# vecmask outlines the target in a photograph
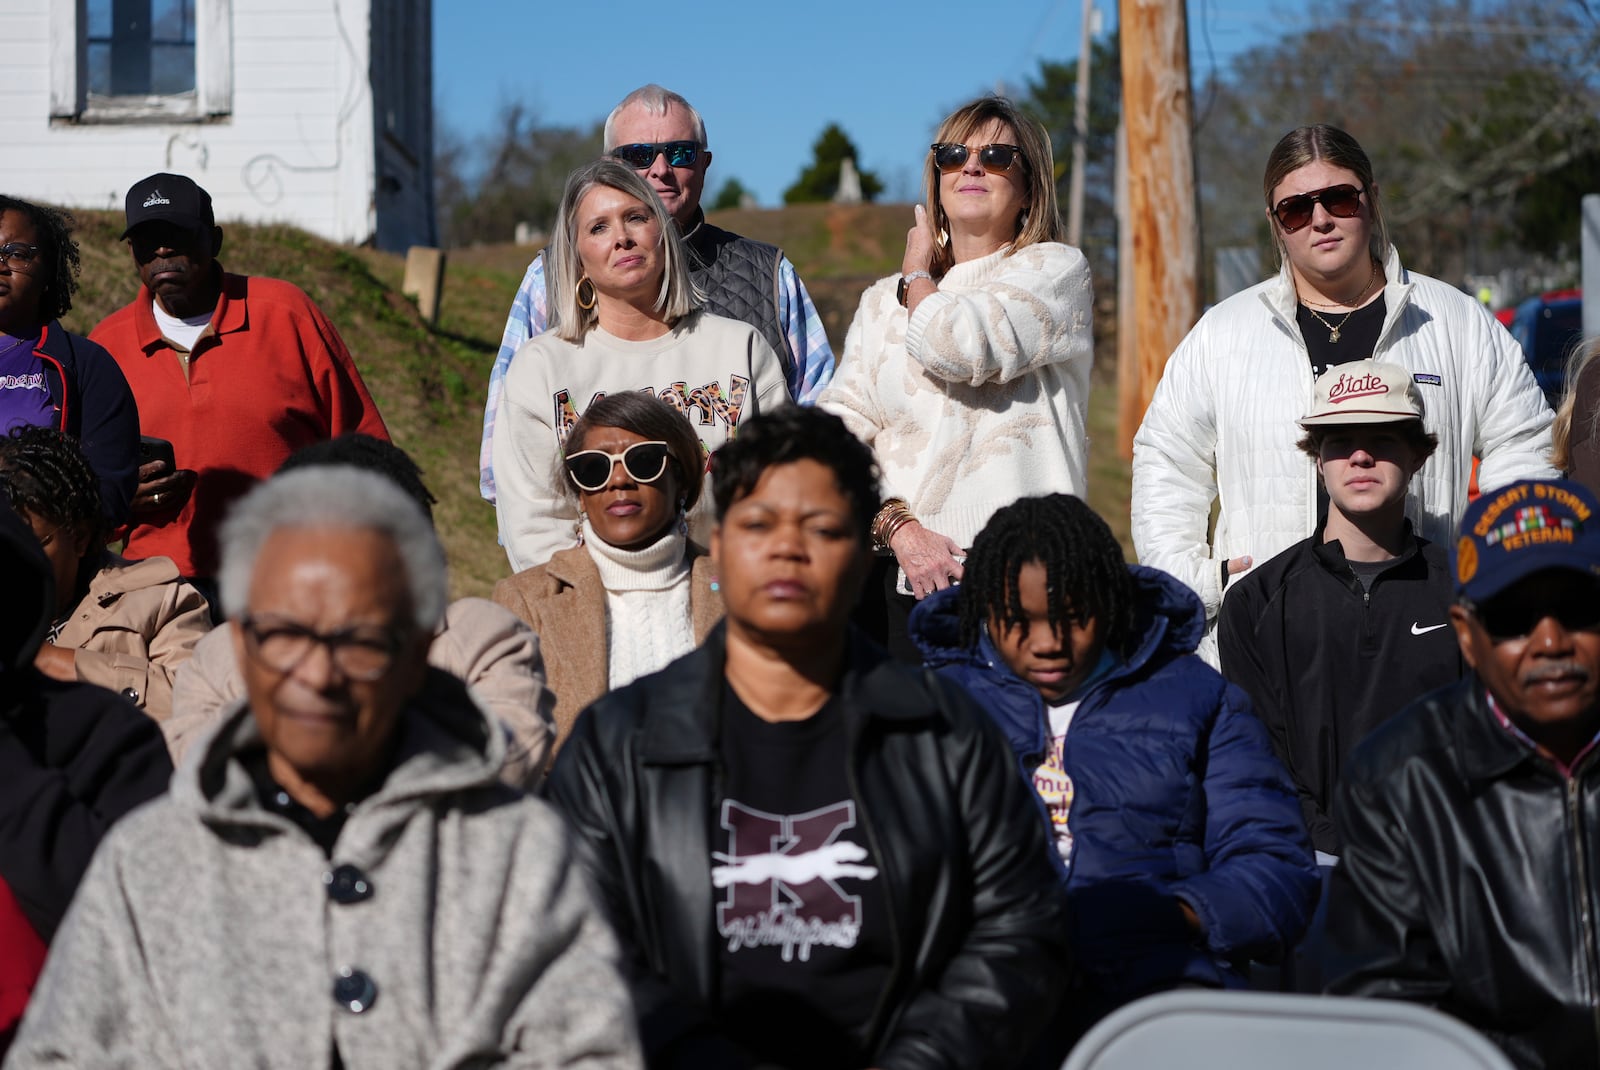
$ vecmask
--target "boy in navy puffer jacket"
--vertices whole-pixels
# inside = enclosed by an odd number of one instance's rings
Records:
[[[961,587],[939,591],[916,607],[910,629],[929,666],[963,685],[1004,729],[1052,824],[1073,911],[1073,949],[1084,975],[1073,1028],[1083,1028],[1118,1005],[1148,993],[1180,986],[1242,987],[1249,959],[1275,960],[1300,939],[1318,895],[1318,878],[1295,790],[1243,694],[1192,653],[1204,630],[1203,606],[1194,592],[1161,570],[1125,565],[1120,547],[1103,520],[1076,497],[1059,494],[1021,500],[996,513],[973,543]]]

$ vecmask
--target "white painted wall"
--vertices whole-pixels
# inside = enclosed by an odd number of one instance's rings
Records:
[[[230,114],[204,122],[97,123],[51,120],[51,12],[64,0],[5,0],[0,5],[0,42],[6,42],[10,75],[0,82],[0,143],[7,150],[0,188],[13,195],[74,207],[122,209],[127,187],[152,172],[171,171],[190,175],[212,194],[218,221],[289,222],[335,241],[364,242],[374,235],[375,125],[370,82],[370,0],[232,0],[232,97]],[[201,18],[211,0],[196,0]]]

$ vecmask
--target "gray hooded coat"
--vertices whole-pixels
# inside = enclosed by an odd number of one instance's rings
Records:
[[[616,965],[617,945],[579,868],[569,864],[568,834],[553,811],[496,780],[507,744],[459,681],[432,670],[426,685],[400,715],[396,763],[381,788],[352,808],[329,858],[298,825],[264,808],[238,755],[261,741],[249,708],[236,707],[175,775],[170,795],[127,817],[97,853],[55,945],[7,1066],[345,1068],[639,1068],[631,1004]]]

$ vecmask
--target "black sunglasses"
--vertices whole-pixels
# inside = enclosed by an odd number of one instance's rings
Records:
[[[1595,598],[1595,590],[1591,585],[1580,585],[1557,596],[1535,599],[1500,598],[1480,604],[1468,603],[1468,607],[1494,641],[1505,642],[1524,639],[1547,617],[1553,617],[1569,632],[1594,630],[1600,627],[1600,598]]]
[[[668,445],[661,441],[647,441],[633,444],[617,454],[599,450],[584,450],[568,455],[565,460],[569,476],[575,485],[584,491],[595,492],[602,490],[609,483],[614,464],[621,462],[626,474],[637,483],[651,483],[661,478],[666,470],[670,454]]]
[[[674,167],[689,167],[696,163],[702,149],[698,142],[686,140],[658,143],[636,143],[618,146],[612,150],[611,155],[636,170],[643,170],[649,167],[658,155],[665,155],[668,165]]]
[[[994,143],[983,146],[977,150],[980,162],[985,170],[1000,173],[1007,172],[1022,156],[1021,147],[1014,145]],[[963,168],[971,155],[971,151],[966,145],[958,143],[934,143],[931,147],[936,165],[941,172],[952,172]]]
[[[1366,190],[1345,183],[1322,189],[1284,198],[1272,209],[1272,213],[1287,234],[1300,230],[1311,222],[1316,204],[1321,203],[1329,214],[1341,218],[1357,217],[1361,209],[1361,196]]]

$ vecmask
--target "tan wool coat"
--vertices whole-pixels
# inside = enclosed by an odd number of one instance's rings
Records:
[[[554,691],[556,735],[552,756],[569,735],[580,711],[609,690],[609,662],[606,641],[606,601],[601,576],[587,550],[581,546],[557,552],[546,564],[528,569],[497,583],[492,598],[529,624],[540,637],[548,685]],[[700,643],[724,614],[721,596],[711,588],[713,573],[711,560],[691,547],[690,613],[695,643]]]
[[[213,628],[210,607],[201,593],[181,577],[175,564],[167,556],[130,561],[107,552],[86,593],[54,641],[58,647],[74,648],[77,679],[121,693],[158,721],[165,721],[171,713],[173,680],[179,666],[190,659],[195,644]]]
[[[475,699],[511,733],[501,778],[513,786],[531,790],[542,782],[548,758],[553,700],[545,684],[539,640],[527,626],[506,610],[480,598],[463,598],[450,604],[427,654],[428,663],[467,682]],[[225,626],[196,645],[193,657],[178,675],[173,693],[172,717],[161,725],[175,766],[181,764],[186,755],[245,693],[244,679],[236,659],[231,630]]]

